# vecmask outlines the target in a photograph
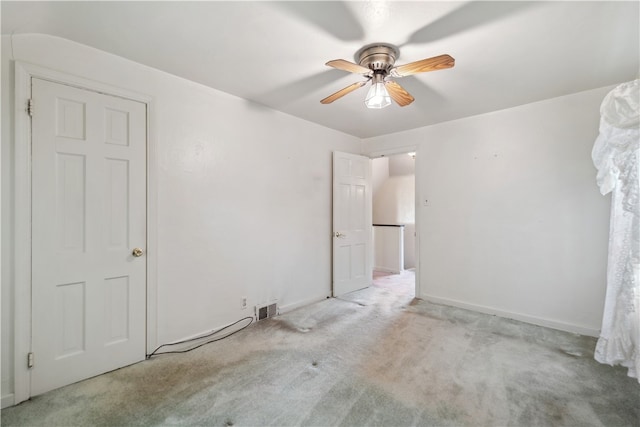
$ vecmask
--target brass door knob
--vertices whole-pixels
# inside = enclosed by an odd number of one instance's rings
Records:
[[[139,257],[143,255],[144,251],[140,248],[134,248],[132,252],[132,255],[135,257]]]

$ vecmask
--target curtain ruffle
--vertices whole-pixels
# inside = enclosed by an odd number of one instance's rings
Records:
[[[600,132],[592,152],[593,161],[598,171],[596,180],[602,194],[612,193],[611,219],[607,273],[607,289],[601,334],[596,347],[595,359],[602,363],[627,367],[629,376],[638,378],[640,371],[640,183],[638,171],[640,160],[640,93],[639,80],[619,85],[605,97],[601,106]]]

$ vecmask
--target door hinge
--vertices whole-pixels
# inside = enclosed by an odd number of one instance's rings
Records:
[[[28,99],[27,106],[27,112],[30,117],[33,117],[34,106],[33,99]]]
[[[33,352],[29,352],[27,356],[27,367],[29,368],[33,368],[34,366],[34,354]]]

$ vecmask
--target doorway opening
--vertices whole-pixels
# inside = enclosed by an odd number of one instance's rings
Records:
[[[372,205],[373,239],[373,286],[382,287],[392,292],[416,297],[416,280],[415,276],[417,259],[416,248],[416,212],[415,199],[416,187],[415,166],[416,156],[415,152],[381,156],[372,160]]]

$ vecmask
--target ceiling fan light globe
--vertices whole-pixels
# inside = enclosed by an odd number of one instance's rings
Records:
[[[373,84],[369,90],[365,99],[365,104],[368,108],[375,109],[379,109],[384,108],[391,104],[391,98],[383,82],[380,82]]]

